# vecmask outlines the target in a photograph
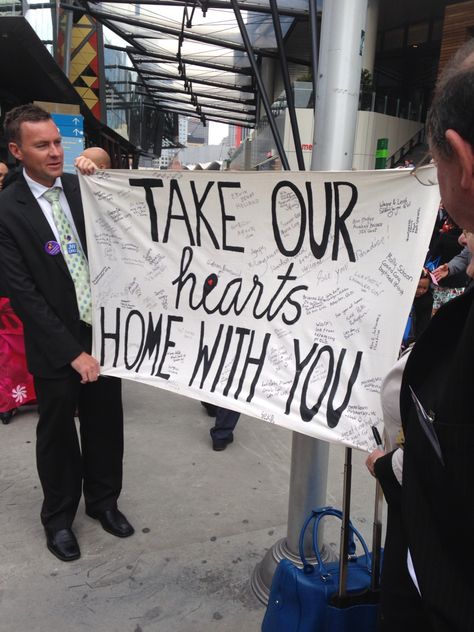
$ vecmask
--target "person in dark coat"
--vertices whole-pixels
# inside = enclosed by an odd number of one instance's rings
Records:
[[[474,529],[474,505],[471,498],[474,485],[474,416],[472,410],[472,390],[474,382],[474,290],[468,289],[465,293],[442,306],[413,348],[403,372],[399,402],[405,442],[403,454],[402,476],[398,478],[392,473],[397,452],[374,451],[367,460],[367,465],[382,483],[385,493],[400,503],[400,524],[398,556],[390,555],[389,578],[399,577],[399,584],[384,584],[386,606],[382,630],[416,629],[437,632],[464,632],[474,629],[474,550],[472,544]],[[469,40],[440,78],[428,116],[427,127],[430,145],[436,165],[442,199],[456,223],[468,232],[474,232],[474,40]]]
[[[83,209],[77,176],[63,173],[63,150],[60,134],[49,113],[34,105],[24,105],[11,110],[5,117],[5,130],[10,152],[23,164],[23,172],[0,195],[0,249],[2,253],[2,274],[13,308],[23,322],[28,369],[33,375],[39,410],[36,451],[38,472],[44,495],[40,517],[46,533],[47,548],[62,561],[71,561],[80,557],[80,549],[71,527],[83,492],[86,514],[99,521],[105,530],[119,537],[129,536],[135,530],[116,506],[122,485],[123,434],[123,417],[120,380],[100,376],[100,364],[91,354],[91,306]],[[89,159],[81,158],[78,166],[83,173],[93,173],[96,167]],[[80,422],[80,443],[73,418],[77,408]]]

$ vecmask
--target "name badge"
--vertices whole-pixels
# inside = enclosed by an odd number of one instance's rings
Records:
[[[70,243],[68,244],[67,245],[67,250],[68,254],[77,254],[78,250],[77,249],[77,244],[75,243]]]

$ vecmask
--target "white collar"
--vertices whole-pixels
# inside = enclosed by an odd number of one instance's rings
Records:
[[[57,177],[55,182],[52,187],[47,187],[39,183],[31,178],[26,172],[25,168],[23,168],[23,175],[32,193],[36,199],[42,197],[45,192],[53,188],[58,187],[63,189],[61,179],[60,177]]]

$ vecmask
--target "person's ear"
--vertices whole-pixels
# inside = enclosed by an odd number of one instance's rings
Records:
[[[22,159],[22,153],[21,149],[18,145],[17,143],[11,142],[8,145],[8,147],[10,152],[17,160],[21,161]]]
[[[467,141],[454,130],[448,129],[445,134],[445,136],[452,150],[460,169],[460,185],[462,189],[471,189],[474,185],[474,150],[471,144]]]

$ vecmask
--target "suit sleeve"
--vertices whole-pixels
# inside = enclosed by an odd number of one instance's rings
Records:
[[[35,339],[37,345],[53,367],[58,369],[71,363],[84,349],[69,331],[51,308],[37,288],[27,266],[17,242],[10,232],[0,221],[0,251],[2,255],[2,275],[13,308],[23,323],[25,328]]]

